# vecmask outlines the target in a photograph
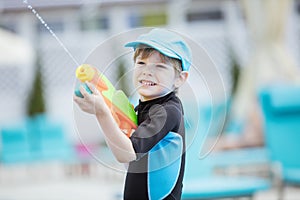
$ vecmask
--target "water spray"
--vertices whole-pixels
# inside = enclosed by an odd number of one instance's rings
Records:
[[[27,0],[23,0],[23,3],[28,6],[27,7],[36,17],[43,25],[56,40],[61,46],[69,56],[74,62],[77,65],[75,66],[79,66],[80,65],[74,57],[67,48],[58,37],[52,30],[44,20],[34,8],[29,4]]]

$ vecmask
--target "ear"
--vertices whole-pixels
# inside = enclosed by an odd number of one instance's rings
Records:
[[[178,88],[180,87],[185,83],[187,79],[189,74],[188,73],[187,71],[184,71],[180,72],[179,76],[176,78],[174,86],[176,87],[174,88]]]

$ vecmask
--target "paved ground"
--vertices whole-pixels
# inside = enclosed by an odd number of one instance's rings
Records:
[[[122,183],[112,182],[111,181],[107,182],[89,179],[68,179],[70,180],[50,181],[42,181],[34,183],[29,182],[25,184],[5,185],[0,185],[0,199],[3,200],[121,200]],[[268,190],[270,191],[260,192],[255,196],[254,200],[276,200],[276,192],[273,190]],[[288,188],[286,191],[284,200],[300,200],[300,190],[296,188]]]
[[[0,167],[0,200],[122,200],[121,195],[123,188],[124,174],[104,167],[95,166],[94,168],[90,168],[88,174],[85,168],[81,168],[75,174],[71,174],[70,171],[60,165],[48,165],[30,166],[30,168],[18,167]],[[300,188],[296,188],[288,187],[285,192],[285,200],[300,200]],[[276,200],[276,191],[273,189],[267,191],[261,192],[255,196],[254,200]]]
[[[102,181],[82,179],[71,179],[73,180],[45,181],[47,180],[36,183],[17,184],[15,185],[6,186],[0,185],[0,199],[3,200],[101,200],[117,200],[121,199],[122,183],[106,183]]]

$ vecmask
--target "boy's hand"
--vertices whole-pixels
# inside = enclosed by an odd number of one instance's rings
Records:
[[[88,82],[86,82],[87,85],[92,92],[92,94],[89,94],[82,85],[79,89],[83,97],[83,98],[73,95],[73,99],[77,104],[80,108],[82,110],[90,114],[101,115],[109,110],[102,96],[95,86],[92,84]]]

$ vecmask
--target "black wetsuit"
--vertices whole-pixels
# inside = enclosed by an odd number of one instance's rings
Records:
[[[182,184],[185,162],[185,132],[182,105],[180,99],[172,91],[171,93],[157,99],[144,102],[140,102],[136,109],[138,116],[138,127],[131,137],[131,140],[137,156],[136,160],[129,163],[125,184],[124,193],[124,200],[143,200],[152,199],[156,200],[161,199],[181,199]]]

